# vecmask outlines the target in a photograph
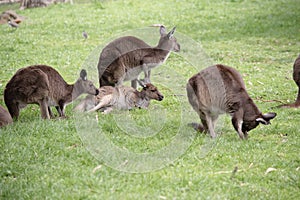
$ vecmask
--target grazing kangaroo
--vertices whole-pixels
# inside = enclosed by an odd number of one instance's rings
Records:
[[[272,113],[262,114],[247,93],[244,82],[238,71],[230,67],[222,65],[215,65],[205,69],[190,78],[187,85],[187,91],[188,99],[193,108],[198,114],[203,125],[197,124],[193,124],[197,130],[202,131],[209,132],[214,139],[216,136],[214,129],[216,121],[219,115],[225,113],[229,113],[232,118],[232,123],[240,138],[242,139],[247,138],[248,132],[256,127],[260,123],[265,125],[270,124],[270,120],[276,116],[276,113]]]
[[[127,36],[119,38],[113,41],[106,46],[101,52],[98,64],[99,81],[100,87],[105,86],[109,86],[122,85],[123,81],[131,81],[131,86],[136,89],[137,85],[136,81],[140,73],[143,71],[145,76],[145,82],[150,84],[150,75],[151,69],[163,63],[168,57],[171,51],[177,52],[180,51],[180,45],[178,44],[176,39],[173,35],[175,31],[175,27],[167,34],[164,26],[160,26],[160,34],[161,36],[157,46],[153,47],[147,44],[142,40],[132,36]]]
[[[9,124],[13,122],[12,118],[8,111],[0,105],[0,127],[2,127]]]
[[[300,53],[299,55],[295,61],[293,67],[293,78],[298,87],[298,95],[296,101],[294,103],[281,105],[278,107],[293,107],[295,108],[300,107]]]
[[[99,91],[93,84],[91,81],[87,80],[87,74],[85,70],[81,70],[79,79],[73,84],[67,84],[58,72],[50,66],[42,65],[35,65],[19,69],[7,84],[4,93],[4,99],[10,113],[13,118],[18,119],[19,115],[20,109],[25,107],[28,104],[39,104],[41,112],[41,116],[44,120],[54,116],[53,115],[49,106],[55,106],[58,112],[60,117],[65,117],[65,106],[70,103],[80,95],[83,93],[97,95]]]
[[[146,108],[150,105],[150,100],[154,99],[160,101],[165,97],[161,94],[155,86],[150,83],[144,84],[139,81],[140,85],[144,88],[140,91],[138,91],[132,87],[120,85],[116,87],[108,86],[104,86],[99,89],[99,95],[95,96],[88,95],[82,102],[75,107],[75,110],[80,111],[86,111],[90,112],[95,111],[101,109],[105,113],[111,112],[114,108],[119,109],[125,110],[129,110],[136,107],[141,108]]]

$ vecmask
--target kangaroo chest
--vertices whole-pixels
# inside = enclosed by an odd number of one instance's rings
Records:
[[[125,110],[132,109],[135,105],[135,97],[134,90],[126,90],[126,88],[120,87],[122,88],[118,88],[118,91],[116,95],[117,98],[114,98],[117,100],[113,103],[114,105],[114,107],[118,108],[116,109]]]
[[[48,100],[48,104],[49,108],[51,106],[58,106],[57,102],[52,98],[50,97]]]
[[[138,78],[139,75],[143,70],[144,72],[143,67],[144,66],[138,66],[136,67],[127,69],[125,72],[124,82],[125,81],[133,80],[137,78]]]
[[[170,54],[170,52],[169,52],[165,55],[156,55],[158,54],[150,55],[146,55],[140,59],[135,58],[135,64],[128,62],[125,67],[125,74],[124,79],[125,81],[137,79],[139,75],[142,72],[146,73],[152,69],[160,65],[166,61]]]

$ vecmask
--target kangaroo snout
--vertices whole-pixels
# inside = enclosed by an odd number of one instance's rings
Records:
[[[164,98],[164,96],[163,95],[159,95],[158,97],[158,101],[162,101]]]
[[[99,94],[99,90],[97,89],[96,88],[95,96],[97,96]]]
[[[175,45],[174,50],[174,52],[180,52],[180,44],[177,43],[177,45]]]

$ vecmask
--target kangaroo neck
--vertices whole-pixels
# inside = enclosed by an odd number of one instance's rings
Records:
[[[246,98],[243,103],[244,109],[244,114],[246,117],[247,118],[251,116],[257,116],[261,114],[261,113],[257,106],[256,106],[251,98]]]
[[[170,51],[162,49],[158,47],[156,47],[152,49],[152,54],[151,58],[147,58],[152,61],[150,62],[157,63],[164,63],[168,58],[170,54]]]
[[[77,81],[76,83],[72,85],[68,85],[69,90],[71,94],[70,100],[72,101],[76,99],[76,98],[82,94],[82,90],[81,92],[79,85],[78,87]]]
[[[149,101],[150,101],[147,97],[143,89],[141,92],[136,91],[138,92],[136,93],[138,98],[137,99],[136,103],[136,107],[143,108],[148,107],[149,105]]]
[[[158,45],[153,48],[153,49],[161,54],[163,54],[167,55],[171,50],[171,49],[166,47],[163,45],[159,43]]]

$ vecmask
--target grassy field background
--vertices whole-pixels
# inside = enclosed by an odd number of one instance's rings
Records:
[[[292,79],[292,65],[299,53],[300,43],[300,21],[299,4],[297,0],[255,1],[256,0],[190,1],[170,1],[164,0],[142,1],[130,0],[125,1],[77,1],[73,4],[56,4],[48,7],[16,11],[27,18],[16,31],[5,24],[0,26],[0,104],[5,106],[3,99],[3,92],[6,84],[18,68],[35,64],[46,64],[54,67],[60,72],[67,82],[72,83],[77,79],[80,69],[84,67],[88,69],[88,75],[98,86],[95,62],[102,47],[113,38],[129,33],[143,33],[149,31],[151,36],[158,38],[158,29],[146,27],[158,23],[166,25],[170,29],[176,25],[178,39],[183,51],[177,54],[172,54],[164,65],[153,70],[153,80],[165,96],[163,102],[154,102],[148,110],[136,110],[129,112],[118,112],[105,116],[99,115],[97,124],[101,129],[101,134],[90,131],[95,124],[95,114],[86,116],[75,114],[72,110],[73,104],[67,107],[68,120],[41,120],[38,107],[34,105],[22,110],[19,121],[0,130],[0,199],[300,199],[299,123],[300,109],[285,109],[271,108],[282,103],[293,102],[298,89]],[[249,93],[263,112],[274,111],[278,114],[270,126],[261,126],[250,132],[250,139],[241,142],[231,125],[229,116],[225,116],[220,120],[218,133],[222,135],[217,140],[212,141],[202,134],[196,133],[185,123],[199,120],[195,113],[186,105],[185,84],[189,77],[207,65],[216,63],[222,63],[236,68],[242,73]],[[175,144],[178,149],[173,149],[179,156],[170,161],[166,158],[161,163],[146,159],[142,170],[125,162],[121,166],[117,163],[109,163],[109,159],[115,160],[103,138],[107,138],[116,146],[137,153],[153,153],[169,144],[176,139],[179,132],[183,134]],[[17,9],[18,5],[0,5],[0,12],[9,9]],[[193,55],[192,48],[187,47],[198,47],[195,51],[205,55],[197,60],[197,54]],[[184,152],[178,153],[181,144],[190,144]],[[80,33],[84,30],[90,35],[85,41]],[[137,129],[132,131],[128,125],[133,121]],[[149,135],[138,135],[140,130]],[[188,54],[193,59],[194,63],[187,59]],[[90,121],[89,127],[81,126],[81,122],[85,125]]]

